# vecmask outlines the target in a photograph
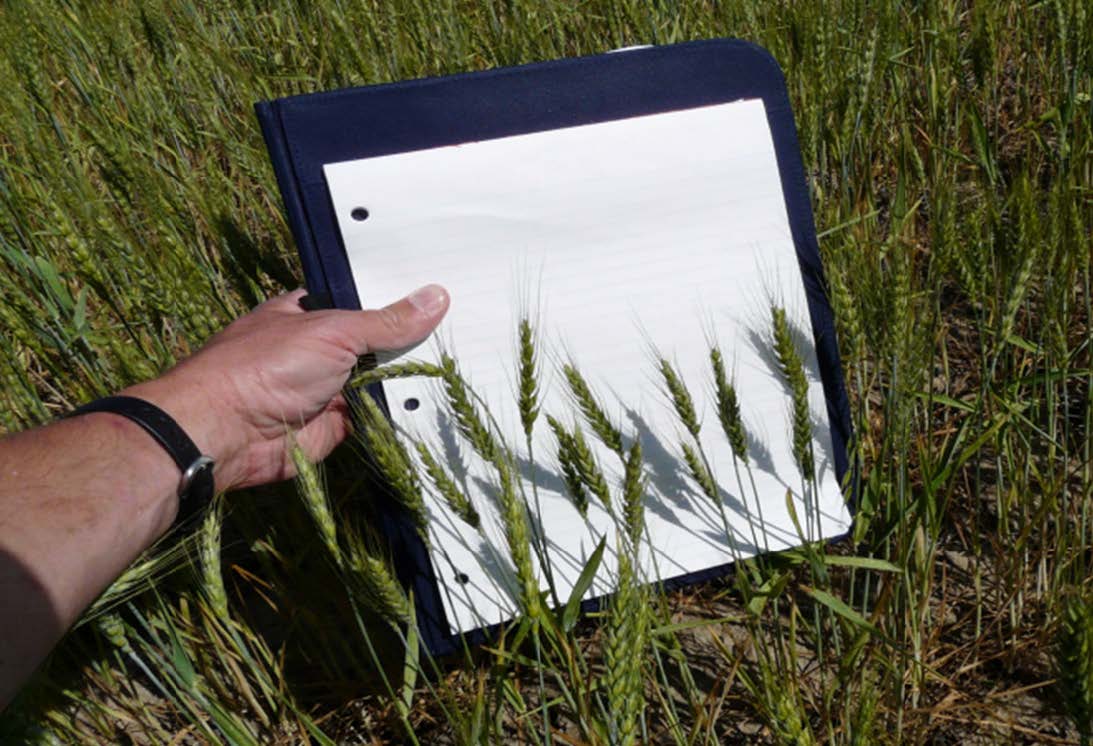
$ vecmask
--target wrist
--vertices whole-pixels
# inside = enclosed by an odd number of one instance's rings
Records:
[[[241,470],[238,463],[244,447],[235,433],[232,421],[232,414],[205,397],[204,387],[184,384],[169,373],[161,377],[121,390],[120,395],[137,397],[157,406],[169,415],[195,444],[202,454],[213,459],[216,491],[226,491],[240,480]]]
[[[175,521],[180,506],[177,489],[179,476],[178,467],[168,452],[158,445],[141,426],[126,416],[109,411],[90,411],[66,418],[54,424],[68,433],[72,443],[95,443],[97,449],[105,456],[102,468],[88,480],[92,484],[99,480],[113,481],[115,490],[108,509],[118,511],[117,516],[124,516],[128,536],[134,538],[137,553],[167,531]],[[119,479],[119,468],[124,476]]]

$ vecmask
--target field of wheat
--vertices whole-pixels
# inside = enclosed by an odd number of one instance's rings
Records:
[[[1089,743],[1093,735],[1093,470],[1090,348],[1093,343],[1093,11],[1084,0],[969,2],[577,0],[119,0],[112,2],[9,0],[0,6],[0,433],[30,427],[165,369],[247,308],[303,281],[252,105],[279,96],[704,38],[738,37],[762,44],[781,62],[792,99],[853,413],[860,502],[851,539],[744,562],[725,580],[666,593],[642,584],[621,561],[616,594],[603,610],[585,617],[526,593],[522,616],[488,645],[442,660],[418,654],[410,599],[394,581],[359,482],[360,449],[344,448],[321,468],[302,462],[298,482],[221,497],[195,524],[164,538],[93,605],[0,720],[2,743],[859,744]],[[504,461],[451,362],[438,371],[471,446],[505,472]],[[407,456],[376,416],[360,438],[398,474]],[[595,469],[581,468],[580,444],[562,428],[577,488],[596,490]],[[642,455],[630,453],[634,477],[610,498],[634,507]],[[586,410],[587,436],[610,439],[613,424]],[[697,456],[684,470],[700,489],[707,477]],[[515,530],[510,543],[517,569],[528,541]],[[414,478],[443,485],[443,463]],[[626,512],[632,540],[640,540],[641,514]],[[528,368],[526,408],[534,407],[535,370]],[[792,384],[796,364],[788,346],[782,364]],[[685,389],[672,401],[687,424]],[[514,527],[525,507],[511,502]]]

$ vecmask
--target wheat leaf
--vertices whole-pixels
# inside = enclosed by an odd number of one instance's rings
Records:
[[[879,633],[878,629],[858,612],[841,600],[826,591],[806,586],[802,589],[820,603],[838,615],[855,625],[874,633]]]
[[[606,543],[606,534],[599,542],[596,548],[590,556],[576,583],[573,588],[564,610],[561,623],[563,631],[567,633],[571,631],[575,625],[579,613],[581,600],[591,585],[601,563]]]

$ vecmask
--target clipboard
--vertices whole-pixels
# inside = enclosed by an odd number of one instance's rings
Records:
[[[741,40],[709,40],[662,47],[651,47],[480,72],[305,95],[255,105],[301,260],[312,305],[354,309],[371,302],[358,294],[324,167],[334,164],[676,112],[684,112],[744,100],[762,100],[781,183],[785,212],[801,277],[830,432],[834,474],[841,486],[849,483],[848,445],[851,437],[849,405],[842,376],[832,311],[826,296],[818,245],[787,90],[778,64],[763,48]],[[422,641],[433,654],[443,654],[488,639],[492,626],[453,632],[429,552],[405,514],[393,505],[381,506],[381,530],[390,540],[399,579],[414,593]],[[660,580],[667,588],[723,576],[732,563],[722,564]],[[854,495],[845,494],[852,517]],[[382,401],[383,391],[377,386],[371,392]]]

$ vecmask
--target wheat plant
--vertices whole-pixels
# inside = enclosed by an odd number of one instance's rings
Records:
[[[299,483],[230,495],[195,526],[163,538],[97,601],[0,721],[4,743],[801,743],[1079,743],[1089,738],[1087,577],[1091,569],[1093,249],[1093,15],[1086,1],[718,2],[411,0],[336,2],[150,0],[84,3],[9,0],[0,17],[0,429],[22,429],[163,370],[258,301],[301,283],[289,229],[251,104],[280,96],[602,52],[617,47],[732,36],[763,44],[783,67],[818,232],[823,275],[842,358],[854,431],[848,487],[856,513],[848,539],[743,561],[727,579],[670,591],[625,565],[612,576],[613,598],[582,616],[576,599],[539,594],[540,541],[528,519],[536,498],[519,487],[512,468],[527,444],[501,442],[451,357],[432,368],[388,367],[360,371],[352,390],[401,374],[432,377],[451,402],[458,433],[506,496],[507,553],[525,612],[487,643],[440,661],[421,654],[413,622],[415,601],[395,579],[376,521],[371,482],[380,470],[346,449],[319,472],[301,461]],[[630,536],[587,557],[593,572],[642,549],[640,496],[651,469],[639,469],[632,434],[611,419],[591,382],[610,381],[612,371],[563,368],[557,379],[572,392],[573,412],[540,412],[546,358],[531,318],[515,335],[522,427],[551,429],[558,450],[531,458],[558,468],[574,506],[603,505]],[[712,346],[708,379],[683,382],[717,401],[706,422],[692,415],[657,367],[684,438],[657,432],[680,456],[675,474],[709,500],[721,486],[753,499],[752,478],[767,457],[733,373],[734,348]],[[433,493],[469,522],[473,514],[448,481],[454,465],[385,430],[386,472],[404,479],[394,496],[410,511]],[[785,427],[797,436],[802,495],[818,462],[803,440],[809,417],[794,346],[776,308],[756,309],[787,386]],[[712,474],[690,429],[697,429],[734,455],[735,473]],[[612,464],[593,456],[602,441]]]

